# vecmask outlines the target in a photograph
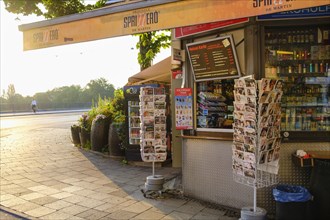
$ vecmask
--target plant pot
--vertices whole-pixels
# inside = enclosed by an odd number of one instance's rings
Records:
[[[71,133],[72,141],[75,146],[79,146],[81,145],[79,133],[80,133],[80,127],[78,126],[71,126]]]
[[[112,156],[124,156],[124,151],[121,147],[121,142],[119,134],[119,132],[123,131],[123,124],[121,123],[113,123],[110,125],[108,137],[108,141],[109,155]]]
[[[96,121],[93,121],[92,123],[91,134],[91,149],[94,151],[102,152],[102,150],[108,143],[108,135],[110,122],[106,119],[100,119]]]
[[[90,132],[84,128],[81,128],[80,131],[80,135],[79,133],[80,138],[81,146],[85,148],[89,148],[90,144],[91,136]]]

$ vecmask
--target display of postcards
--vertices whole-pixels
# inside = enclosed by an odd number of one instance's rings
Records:
[[[255,171],[255,162],[245,161],[243,161],[243,170],[246,171],[246,170],[251,171]]]
[[[270,116],[264,116],[263,118],[262,116],[259,124],[259,127],[267,127],[268,125],[268,117]]]
[[[255,145],[244,144],[244,151],[246,152],[255,153]]]
[[[247,103],[246,101],[247,104],[251,104],[256,105],[256,97],[254,96],[246,96]]]
[[[166,131],[166,125],[163,124],[159,125],[156,124],[155,127],[155,131]]]
[[[273,161],[274,149],[270,150],[269,150],[267,154],[267,163],[272,162]]]
[[[142,147],[151,146],[153,147],[155,145],[154,140],[143,140],[141,143]]]
[[[154,112],[154,116],[165,116],[166,110],[164,109],[155,109]]]
[[[245,87],[256,88],[256,80],[250,78],[246,78],[245,81]]]
[[[166,138],[162,139],[158,139],[154,140],[155,146],[158,145],[166,145]]]
[[[262,78],[264,79],[259,80],[258,84],[259,92],[260,93],[259,96],[260,98],[261,96],[264,92],[270,91],[269,88],[269,84],[270,80],[268,79]]]
[[[147,131],[149,132],[144,132],[143,134],[143,138],[146,139],[154,139],[155,138],[154,133],[154,131]]]
[[[233,172],[237,173],[235,174],[243,175],[243,162],[239,160],[236,160],[234,157],[232,165],[233,171]]]
[[[157,153],[159,154],[155,154],[156,159],[154,160],[160,162],[162,161],[165,161],[167,156],[167,154],[165,153]]]
[[[157,139],[161,139],[166,138],[166,132],[161,131],[157,131],[156,133],[155,131],[155,137],[153,138]]]
[[[244,136],[240,135],[234,133],[233,136],[233,138],[235,142],[239,142],[244,143]]]
[[[236,94],[245,95],[245,88],[235,88],[234,90]]]
[[[245,128],[249,128],[256,129],[256,124],[255,120],[245,120],[244,122],[244,126]]]
[[[143,117],[153,117],[154,115],[154,110],[152,109],[144,109],[143,112]]]
[[[245,87],[245,83],[244,79],[235,79],[234,82],[235,82],[234,87],[236,88]]]
[[[166,109],[166,103],[155,103],[154,106],[155,109]]]
[[[155,148],[155,153],[166,153],[167,146],[165,145],[156,145]]]
[[[259,134],[261,138],[267,138],[268,128],[269,127],[262,127],[260,131],[260,134]]]
[[[255,163],[255,154],[253,153],[248,152],[244,152],[244,161],[248,162]]]
[[[236,142],[234,141],[232,146],[233,150],[244,151],[244,144],[242,143]]]
[[[244,115],[244,119],[249,120],[254,120],[255,122],[256,118],[256,113],[254,112],[245,112]]]
[[[266,150],[270,150],[274,149],[274,141],[276,140],[272,139],[267,139],[267,141]]]
[[[276,91],[276,93],[275,97],[274,102],[278,103],[281,102],[282,94],[283,96],[283,91]]]
[[[281,138],[277,138],[274,140],[274,143],[273,146],[274,144],[273,148],[280,148]]]
[[[252,112],[256,113],[256,104],[250,103],[249,104],[245,104],[244,109],[246,112]]]
[[[275,84],[275,88],[274,89],[278,91],[282,91],[283,85],[283,81],[281,80],[277,80]]]
[[[235,111],[244,111],[245,109],[245,104],[240,103],[236,102],[238,103],[234,102],[234,107]]]
[[[271,90],[268,94],[268,95],[265,101],[267,103],[271,103],[275,102],[276,94],[278,92],[272,91]]]
[[[233,157],[240,160],[244,160],[244,152],[243,151],[233,150]]]
[[[269,116],[268,115],[268,110],[269,104],[267,103],[262,103],[262,104],[258,106],[260,106],[259,111],[259,117]]]
[[[233,129],[234,129],[234,133],[240,135],[244,135],[244,128],[242,127],[238,127],[234,126]]]
[[[256,134],[256,130],[252,128],[244,128],[244,135],[249,136],[255,136]]]
[[[156,87],[158,88],[154,88],[154,94],[157,95],[165,95],[165,88],[161,87]]]
[[[268,91],[272,91],[275,87],[275,85],[277,82],[277,80],[275,79],[271,79],[269,82],[269,86]]]
[[[279,127],[280,127],[281,123],[281,115],[276,115],[275,117],[274,126]]]
[[[154,131],[154,126],[143,126],[142,129],[144,131]]]
[[[269,127],[267,134],[267,139],[272,139],[274,136],[274,127]]]
[[[255,177],[255,171],[254,170],[244,169],[244,176],[249,177],[254,179]]]
[[[266,101],[268,98],[269,92],[265,92],[260,96],[259,101],[259,103],[266,103]]]
[[[273,126],[276,118],[277,117],[273,115],[269,115],[268,118],[267,122],[268,126]]]
[[[256,97],[256,88],[254,87],[250,87],[252,88],[248,88],[244,89],[246,90],[245,94],[248,96],[251,96]]]
[[[143,125],[146,126],[154,126],[154,118],[152,117],[145,117],[142,122]]]
[[[244,136],[244,144],[253,145],[257,144],[256,143],[256,137],[252,136]]]
[[[235,102],[242,103],[247,103],[247,100],[245,95],[242,95],[235,92],[237,91],[234,91]]]
[[[154,109],[154,102],[150,102],[146,101],[144,102],[140,102],[141,104],[141,109]]]
[[[155,153],[155,151],[154,146],[144,146],[143,149],[143,153]]]
[[[140,100],[144,102],[153,102],[154,100],[153,101],[153,96],[151,95],[144,95],[140,97]],[[141,104],[143,104],[142,102]]]
[[[155,95],[154,97],[154,101],[157,102],[165,102],[166,100],[166,95]]]
[[[155,124],[165,124],[166,122],[166,117],[162,116],[157,116],[159,117],[155,117]]]
[[[234,126],[239,127],[244,127],[244,120],[236,119],[234,119]]]
[[[264,164],[265,163],[267,158],[267,153],[269,152],[266,151],[265,151],[261,152],[261,154],[259,156],[258,164]]]
[[[142,90],[142,95],[153,95],[154,93],[154,88],[149,88],[146,87],[142,88],[141,92]]]
[[[244,112],[242,112],[234,111],[234,119],[243,120],[244,120],[245,116],[244,117]]]

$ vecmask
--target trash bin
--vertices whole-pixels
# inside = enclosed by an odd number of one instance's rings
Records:
[[[328,160],[315,160],[315,165],[312,170],[311,181],[311,193],[313,194],[312,211],[313,219],[317,220],[330,219],[330,161]]]
[[[273,189],[273,195],[276,202],[276,220],[289,220],[296,219],[305,220],[309,219],[309,202],[312,196],[307,189],[301,186],[285,185],[279,185]]]

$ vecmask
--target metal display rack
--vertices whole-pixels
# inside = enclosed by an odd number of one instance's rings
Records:
[[[268,79],[255,80],[250,77],[243,77],[235,80],[235,85],[234,94],[235,98],[234,105],[234,127],[233,158],[233,177],[234,181],[254,188],[254,202],[253,211],[256,212],[260,209],[256,207],[257,189],[270,186],[278,183],[278,177],[280,141],[281,108],[280,101],[283,93],[282,88],[282,80]]]

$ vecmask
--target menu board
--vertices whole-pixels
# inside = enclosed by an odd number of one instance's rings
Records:
[[[240,77],[241,74],[236,53],[235,47],[232,36],[228,34],[228,36],[221,37],[204,41],[187,44],[187,49],[193,73],[196,81],[201,81],[218,79],[227,78],[235,78]]]

